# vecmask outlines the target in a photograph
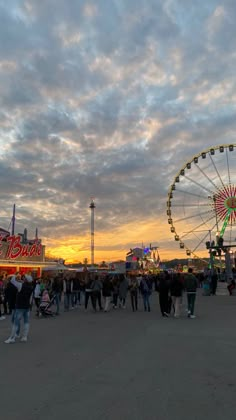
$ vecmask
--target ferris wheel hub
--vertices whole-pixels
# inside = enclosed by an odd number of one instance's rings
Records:
[[[214,201],[213,205],[217,216],[222,220],[224,220],[230,212],[230,222],[235,224],[236,220],[236,186],[235,186],[231,184],[230,185],[226,185],[222,188],[218,190],[217,194],[214,197]]]

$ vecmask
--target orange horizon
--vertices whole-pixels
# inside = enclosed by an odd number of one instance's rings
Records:
[[[94,262],[97,264],[103,261],[109,262],[121,260],[125,260],[127,252],[131,249],[129,248],[142,247],[142,244],[147,247],[151,244],[158,247],[159,256],[161,261],[175,259],[194,259],[186,255],[186,249],[179,249],[179,242],[176,242],[170,232],[169,227],[164,217],[162,222],[158,226],[152,221],[141,222],[135,225],[131,224],[127,225],[122,225],[117,229],[111,232],[95,233],[94,242]],[[46,253],[53,257],[64,259],[67,264],[74,263],[83,262],[86,257],[89,264],[91,261],[90,236],[88,232],[85,236],[76,236],[54,240],[45,238],[43,242],[46,246]],[[200,258],[208,258],[209,255],[207,250],[198,253]]]

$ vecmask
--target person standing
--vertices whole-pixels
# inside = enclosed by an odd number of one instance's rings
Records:
[[[41,297],[41,291],[40,278],[38,278],[37,277],[36,282],[33,294],[34,295],[34,299],[36,307],[36,314],[38,317],[39,313],[39,309]]]
[[[195,306],[196,295],[198,282],[197,283],[197,278],[195,277],[193,273],[193,269],[190,267],[189,266],[188,272],[185,276],[185,280],[184,283],[187,295],[188,311],[188,317],[192,319],[195,318],[194,312]]]
[[[64,301],[64,310],[67,311],[69,310],[70,306],[70,302],[73,302],[71,301],[72,291],[73,285],[71,279],[69,277],[65,277],[63,283]]]
[[[138,290],[139,286],[138,281],[136,276],[133,276],[132,278],[131,276],[129,288],[131,300],[131,304],[133,312],[138,310]]]
[[[17,289],[14,323],[12,329],[10,337],[5,341],[6,344],[15,343],[16,335],[23,317],[23,334],[21,338],[21,342],[27,342],[28,338],[30,323],[29,325],[30,313],[30,309],[33,290],[32,281],[32,277],[28,276],[22,275],[20,280],[13,276],[10,281]]]
[[[211,281],[210,286],[211,284],[211,293],[213,296],[216,295],[216,294],[218,279],[217,271],[214,268],[211,275]]]
[[[125,305],[128,289],[128,282],[126,276],[123,274],[120,275],[119,290],[119,307],[123,307],[121,308],[125,309]]]
[[[92,281],[91,286],[91,291],[92,289],[91,295],[92,305],[95,312],[96,312],[97,304],[98,301],[99,308],[100,310],[104,310],[103,309],[101,302],[101,299],[102,283],[98,276],[99,275],[95,275],[95,279]]]
[[[152,285],[151,281],[147,276],[143,276],[143,277],[140,284],[140,288],[143,299],[144,306],[144,310],[150,312],[150,298],[152,291]]]
[[[89,277],[89,274],[88,276],[85,280],[84,288],[85,292],[85,310],[87,310],[89,299],[90,299],[92,303],[92,292],[91,285],[93,280]]]
[[[62,287],[61,280],[59,276],[57,276],[53,279],[52,286],[53,301],[56,305],[56,315],[59,315],[60,311],[60,296],[62,291]]]
[[[183,282],[181,278],[181,274],[179,273],[177,273],[173,275],[173,278],[171,282],[170,289],[172,301],[174,308],[174,316],[175,318],[179,318],[180,314],[180,310],[181,306],[183,289]]]
[[[169,315],[169,289],[170,281],[168,272],[162,272],[164,273],[160,273],[160,275],[159,282],[157,287],[159,294],[159,302],[161,313],[163,317],[168,317]]]
[[[2,305],[4,302],[4,289],[3,276],[1,276],[0,279],[0,321],[4,320],[6,318],[2,313]]]
[[[8,292],[9,278],[6,274],[3,279],[3,283],[4,297],[3,303],[4,311],[4,315],[10,315],[11,313],[9,306],[9,297]]]
[[[113,297],[113,308],[116,309],[117,309],[118,296],[119,292],[119,281],[117,277],[118,276],[113,276],[112,280],[113,292],[112,299]]]
[[[8,294],[8,300],[9,310],[11,314],[11,319],[12,327],[13,327],[16,315],[16,299],[18,290],[17,289],[10,281],[12,277],[11,275],[8,280],[8,286],[7,284]],[[20,336],[20,325],[18,325],[18,327],[16,331],[16,338],[19,338]],[[17,281],[20,281],[21,279],[21,275],[18,273],[16,273],[15,277]]]
[[[108,276],[106,276],[103,282],[103,285],[102,292],[105,302],[104,308],[104,312],[108,312],[109,311],[111,299],[112,291],[113,290],[111,278]]]

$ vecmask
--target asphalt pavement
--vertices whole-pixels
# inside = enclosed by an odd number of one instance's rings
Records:
[[[236,327],[236,298],[225,295],[215,296],[202,296],[200,290],[196,302],[196,319],[188,319],[183,304],[182,317],[178,319],[161,317],[159,309],[157,292],[152,294],[152,312],[144,312],[141,298],[139,302],[139,311],[133,314],[129,303],[126,309],[112,310],[108,313],[93,313],[91,308],[86,311],[81,307],[49,319],[37,319],[32,311],[30,337],[28,343],[5,344],[4,340],[9,336],[10,326],[10,319],[0,322],[0,419],[5,420],[171,420],[236,420]]]

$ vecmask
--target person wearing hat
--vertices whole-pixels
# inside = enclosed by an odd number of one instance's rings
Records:
[[[17,289],[14,322],[12,327],[11,336],[4,342],[7,344],[15,343],[18,330],[21,323],[23,317],[23,333],[21,339],[22,342],[27,342],[29,330],[30,307],[31,303],[32,295],[33,291],[32,278],[30,275],[22,275],[21,278],[16,278],[16,276],[13,276],[10,281]]]

